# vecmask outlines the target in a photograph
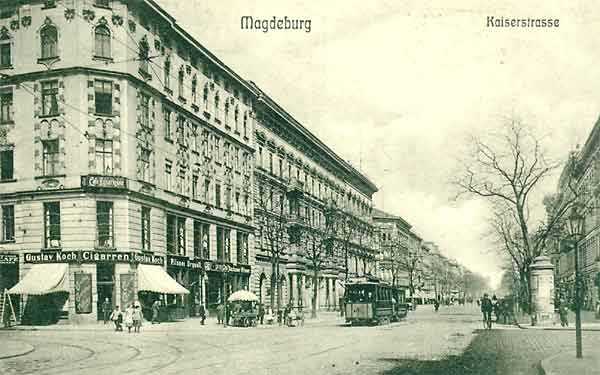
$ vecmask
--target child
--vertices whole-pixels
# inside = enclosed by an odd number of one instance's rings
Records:
[[[119,308],[119,306],[115,306],[115,308],[112,312],[110,318],[113,322],[115,325],[115,331],[123,331],[122,327],[123,317],[122,313]]]
[[[131,333],[131,329],[133,325],[133,313],[134,309],[133,304],[127,308],[125,312],[124,322],[128,329],[128,333]]]

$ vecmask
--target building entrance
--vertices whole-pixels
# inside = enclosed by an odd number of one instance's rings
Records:
[[[104,263],[97,263],[97,293],[98,297],[97,304],[97,320],[104,320],[103,309],[103,305],[106,299],[108,299],[111,311],[115,305],[115,268],[114,264]],[[123,309],[126,307],[120,307]]]

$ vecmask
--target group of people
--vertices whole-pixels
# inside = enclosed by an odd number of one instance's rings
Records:
[[[142,323],[142,314],[141,307],[138,305],[132,304],[126,308],[125,312],[123,312],[118,308],[120,307],[116,305],[110,316],[110,320],[114,323],[115,327],[115,331],[123,331],[123,323],[128,329],[128,333],[131,333],[131,329],[133,328],[135,332],[139,333]]]
[[[498,319],[498,306],[499,306],[497,297],[494,294],[491,300],[486,292],[478,302],[481,308],[483,315],[483,321],[485,329],[491,329],[492,325],[492,313],[493,311]]]
[[[283,309],[278,310],[275,312],[270,308],[265,308],[264,304],[258,304],[256,307],[256,321],[262,325],[267,324],[273,324],[276,320],[280,326],[293,326],[293,321],[300,321],[302,325],[304,322],[304,316],[302,310],[296,311],[291,304],[287,304]],[[216,309],[217,324],[231,325],[232,319],[245,309],[249,309],[240,304],[232,303],[227,305],[220,303]],[[204,318],[203,316],[202,324],[204,324]]]

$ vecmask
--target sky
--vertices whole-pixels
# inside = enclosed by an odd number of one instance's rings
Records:
[[[482,135],[500,129],[508,116],[520,119],[542,139],[546,156],[563,161],[578,144],[583,145],[600,113],[600,33],[600,8],[592,1],[500,0],[492,2],[469,0],[384,0],[367,2],[356,0],[300,1],[264,0],[156,0],[192,35],[241,76],[256,83],[307,128],[376,183],[380,190],[374,197],[374,206],[407,219],[420,236],[438,244],[441,252],[491,279],[495,286],[501,279],[502,256],[492,250],[487,225],[490,212],[486,202],[476,198],[454,199],[456,191],[449,183],[459,170],[457,162],[464,153],[467,137],[473,134]],[[265,32],[240,28],[240,20],[244,15],[260,19],[283,18],[311,20],[311,30],[272,30]],[[513,18],[559,18],[559,27],[550,29],[486,27],[487,16]],[[532,205],[540,207],[543,194],[555,191],[557,176],[552,176],[539,187]]]

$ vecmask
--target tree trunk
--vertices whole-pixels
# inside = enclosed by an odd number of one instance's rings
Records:
[[[317,302],[318,282],[318,271],[317,267],[314,267],[313,282],[313,292],[312,301],[311,318],[316,318],[317,316]]]

